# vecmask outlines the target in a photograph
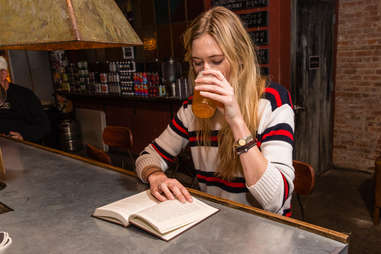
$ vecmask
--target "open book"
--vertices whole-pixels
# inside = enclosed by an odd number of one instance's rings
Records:
[[[205,219],[218,211],[218,209],[210,206],[203,202],[193,197],[193,202],[182,203],[177,200],[168,200],[164,202],[160,202],[156,198],[152,196],[149,190],[137,194],[106,205],[95,209],[93,216],[102,219],[117,223],[126,227],[131,223],[167,241]]]

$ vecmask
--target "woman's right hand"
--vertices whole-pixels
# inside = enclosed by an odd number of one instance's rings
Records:
[[[150,190],[152,195],[158,199],[159,201],[174,200],[175,198],[184,203],[185,201],[192,202],[192,198],[190,194],[186,188],[177,180],[172,178],[167,177],[164,172],[155,172],[148,176],[148,181],[150,185]]]

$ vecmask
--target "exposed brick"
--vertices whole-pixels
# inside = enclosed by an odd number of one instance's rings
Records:
[[[381,104],[381,19],[380,11],[381,7],[381,0],[339,0],[338,34],[336,79],[335,91],[334,144],[333,156],[335,165],[341,166],[346,165],[351,168],[366,169],[373,166],[375,157],[381,155],[381,116],[380,112]],[[352,149],[349,144],[351,139],[357,139],[354,144],[362,149]]]
[[[333,140],[333,163],[338,166],[364,170],[368,170],[374,167],[374,159],[381,155],[381,32],[381,0],[339,0],[338,34],[336,66],[335,100]]]

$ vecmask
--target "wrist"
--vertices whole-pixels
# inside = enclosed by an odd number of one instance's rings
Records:
[[[157,166],[149,165],[150,166],[146,166],[141,172],[142,172],[141,174],[141,178],[143,182],[148,182],[148,177],[152,174],[156,172],[163,172],[161,168]]]
[[[237,116],[231,119],[228,123],[232,129],[237,128],[241,128],[243,124],[244,126],[245,124],[245,122],[241,115]]]
[[[238,140],[249,136],[252,135],[252,134],[247,126],[246,122],[240,117],[241,118],[236,117],[238,118],[236,119],[230,123],[229,124],[230,128],[231,128],[234,139],[236,141]]]
[[[152,180],[158,177],[164,177],[162,176],[166,177],[165,173],[161,170],[159,171],[155,171],[148,175],[147,180],[148,183],[151,183],[151,181],[154,181]]]
[[[238,156],[249,151],[251,148],[257,145],[257,140],[253,138],[250,135],[251,139],[251,140],[243,145],[235,147],[235,152]]]

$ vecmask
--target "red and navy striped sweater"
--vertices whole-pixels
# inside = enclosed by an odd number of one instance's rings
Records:
[[[158,167],[165,171],[170,163],[174,162],[177,156],[185,146],[189,144],[198,180],[202,191],[241,203],[256,206],[275,213],[290,216],[291,196],[293,189],[294,170],[292,164],[292,155],[294,140],[294,114],[289,92],[279,84],[271,83],[266,88],[263,96],[260,100],[258,112],[260,120],[257,132],[258,146],[264,156],[269,162],[264,174],[253,186],[246,186],[243,175],[236,175],[234,179],[228,181],[219,177],[215,174],[218,163],[218,141],[217,136],[224,120],[223,116],[218,110],[213,119],[213,126],[210,134],[211,140],[210,145],[200,144],[197,139],[196,119],[192,112],[191,98],[185,101],[171,122],[161,135],[145,148],[136,161],[136,168],[138,175],[142,180],[142,171],[150,166]]]

